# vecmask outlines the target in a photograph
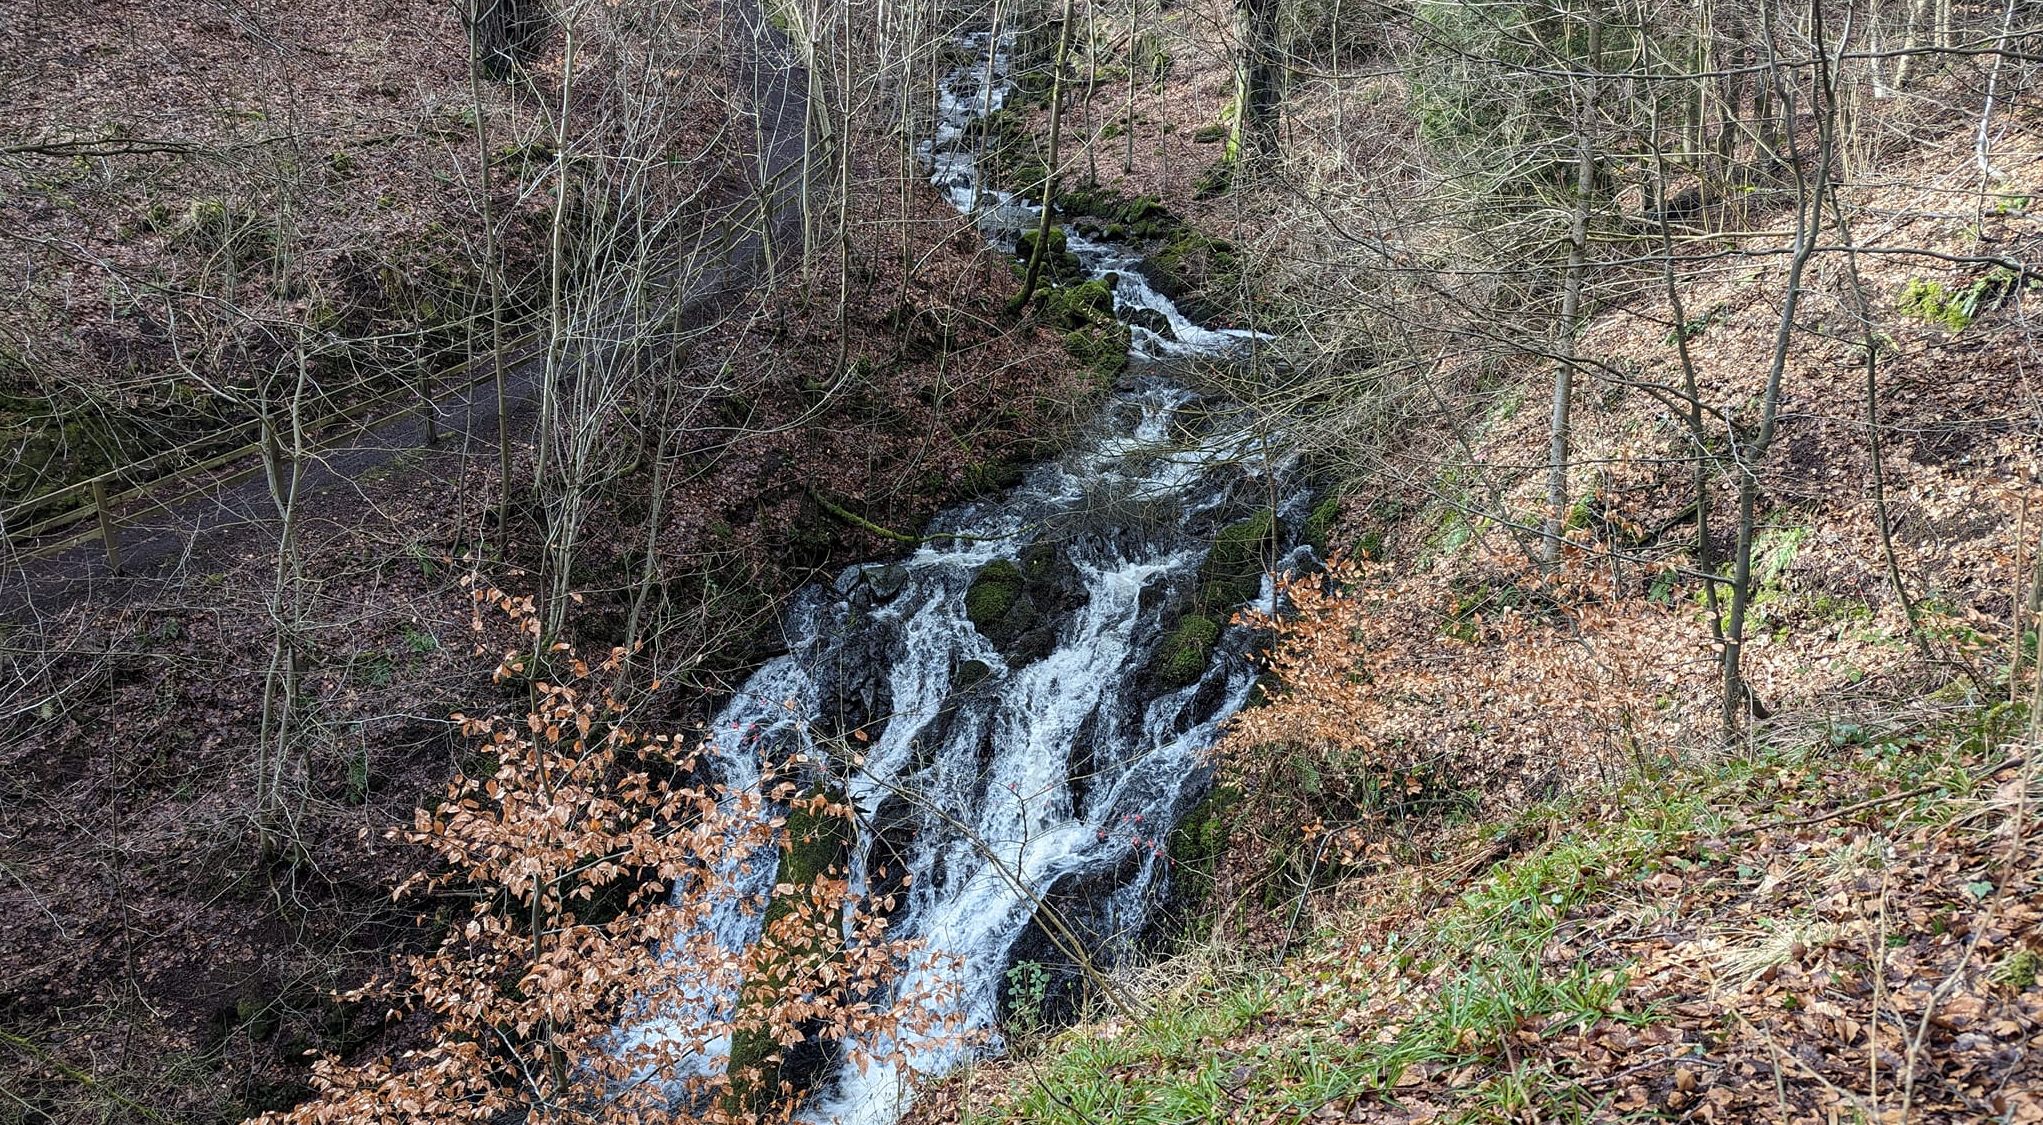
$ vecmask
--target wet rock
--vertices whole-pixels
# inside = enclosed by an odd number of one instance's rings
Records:
[[[1000,559],[981,567],[966,595],[967,618],[994,644],[1011,667],[1020,668],[1042,659],[1055,649],[1062,624],[1087,597],[1081,576],[1063,553],[1050,544],[1035,544],[1023,552],[1020,563]]]
[[[1042,319],[1051,326],[1071,330],[1115,325],[1113,288],[1102,279],[1092,279],[1077,285],[1051,288],[1044,291],[1038,301]]]
[[[1203,677],[1211,659],[1214,646],[1220,635],[1220,623],[1210,616],[1189,614],[1182,618],[1158,648],[1149,668],[1150,675],[1163,689],[1172,690],[1190,685]]]
[[[899,594],[907,582],[908,572],[904,566],[890,564],[883,566],[865,568],[862,573],[867,586],[872,592],[876,600],[883,601],[891,600]]]
[[[1199,602],[1207,611],[1228,611],[1247,602],[1260,593],[1264,569],[1276,541],[1277,529],[1274,513],[1266,509],[1253,516],[1230,525],[1219,532],[1199,574]]]
[[[1023,602],[1023,573],[1013,562],[1003,559],[989,562],[976,573],[967,591],[965,603],[967,618],[980,632],[996,642],[1026,626]]]
[[[1132,307],[1122,312],[1121,318],[1129,324],[1146,329],[1169,341],[1177,341],[1177,336],[1168,318],[1158,310],[1141,307]]]
[[[1053,279],[1066,279],[1083,278],[1086,272],[1080,259],[1068,248],[1068,236],[1062,227],[1052,224],[1045,248],[1043,267],[1047,275]],[[1016,237],[1014,255],[1025,263],[1035,255],[1037,231],[1026,229]]]

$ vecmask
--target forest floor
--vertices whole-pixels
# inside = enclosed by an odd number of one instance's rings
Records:
[[[1939,728],[1848,730],[1650,770],[1627,782],[1459,823],[1406,823],[1380,837],[1368,860],[1348,868],[1292,931],[1280,917],[1145,968],[1127,982],[1142,1017],[1103,1016],[942,1086],[915,1120],[1083,1122],[1285,1121],[2043,1121],[2042,832],[2043,771],[2021,756],[1982,751],[2010,736],[1994,713],[1954,711]],[[1252,951],[1290,949],[1280,964]]]
[[[449,715],[518,704],[489,679],[495,660],[472,651],[464,575],[521,591],[539,570],[542,514],[530,496],[536,450],[514,447],[512,525],[491,530],[498,495],[494,441],[446,442],[441,452],[400,448],[308,505],[296,533],[305,572],[283,595],[275,531],[260,521],[227,528],[147,585],[105,588],[10,624],[2,635],[14,736],[1,748],[0,908],[9,919],[0,953],[0,1121],[231,1121],[302,1098],[313,1052],[401,1042],[405,1027],[333,998],[432,938],[435,921],[393,908],[389,891],[422,857],[383,840],[472,761]],[[1004,310],[1016,284],[1011,266],[935,193],[902,178],[893,141],[858,137],[850,262],[820,256],[807,272],[731,300],[698,334],[674,379],[657,528],[649,458],[606,489],[576,555],[574,634],[592,645],[617,644],[637,593],[646,589],[648,721],[696,722],[778,642],[781,602],[804,582],[902,547],[830,513],[819,496],[887,528],[915,530],[943,505],[980,494],[1063,442],[1102,388],[1052,334]],[[272,757],[263,706],[275,638],[286,620],[301,661],[290,752]],[[252,795],[267,761],[288,775],[282,852],[260,849]],[[168,20],[163,49],[185,60],[208,53],[220,27]],[[462,33],[436,7],[416,40],[438,61],[462,58]],[[461,69],[435,65],[450,98]],[[828,385],[841,355],[854,377]],[[434,150],[403,150],[431,166]]]

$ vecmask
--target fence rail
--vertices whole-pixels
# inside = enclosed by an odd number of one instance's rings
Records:
[[[189,483],[192,479],[263,451],[260,439],[213,455],[177,470],[129,484],[155,468],[197,454],[210,443],[201,438],[152,455],[136,463],[90,477],[14,504],[0,513],[0,540],[10,548],[10,557],[23,563],[61,553],[98,538],[102,542],[111,568],[119,570],[120,554],[118,509]],[[418,387],[406,385],[315,419],[307,428],[317,433],[338,426],[340,430],[322,436],[320,448],[328,450],[340,441],[372,429],[391,416],[376,417],[377,412],[405,399],[419,399]],[[445,391],[465,393],[495,377],[494,356],[485,353],[465,360],[434,376],[432,381],[454,380]],[[506,369],[531,358],[538,334],[528,333],[502,346],[502,363]],[[17,530],[13,524],[50,506],[81,498],[85,501]],[[261,470],[260,465],[208,482],[213,487],[223,487],[243,480]],[[94,527],[48,542],[38,542],[89,520]],[[423,403],[430,428],[434,402],[429,399]],[[171,500],[159,499],[154,503],[167,508]]]

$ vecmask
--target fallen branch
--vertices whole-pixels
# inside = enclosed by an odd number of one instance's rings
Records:
[[[88,1072],[61,1060],[29,1039],[0,1028],[0,1044],[13,1047],[50,1068],[58,1074],[97,1094],[104,1096],[151,1121],[168,1122],[168,1118],[158,1111],[111,1088]]]
[[[830,500],[821,493],[811,489],[808,493],[826,512],[854,526],[893,541],[919,545],[925,538],[891,530],[853,512]]]
[[[880,525],[843,507],[814,489],[808,489],[808,494],[828,513],[863,530],[893,541],[911,545],[950,540],[965,542],[989,542],[1009,538],[1001,535],[976,535],[957,532],[944,532],[919,536],[898,532]]]

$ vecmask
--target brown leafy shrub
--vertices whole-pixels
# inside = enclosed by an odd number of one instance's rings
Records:
[[[1400,572],[1390,566],[1336,562],[1327,575],[1283,583],[1291,613],[1244,615],[1275,638],[1265,659],[1273,682],[1266,704],[1236,717],[1218,751],[1245,793],[1239,832],[1253,840],[1249,862],[1266,862],[1302,834],[1331,863],[1352,860],[1367,827],[1398,816],[1523,801],[1585,776],[1604,775],[1677,745],[1712,715],[1708,686],[1716,663],[1700,629],[1665,607],[1613,597],[1600,577],[1585,570],[1545,581],[1523,572],[1482,582]]]
[[[862,899],[840,868],[826,868],[804,885],[779,884],[768,896],[744,895],[741,875],[779,843],[788,808],[809,822],[846,818],[851,810],[764,767],[760,784],[740,791],[703,781],[703,752],[686,738],[635,729],[612,690],[625,656],[620,648],[592,666],[565,644],[545,644],[531,599],[478,588],[477,607],[493,604],[508,616],[519,640],[502,655],[497,680],[529,683],[530,710],[518,718],[457,716],[483,761],[398,837],[429,850],[434,867],[407,880],[396,894],[422,898],[444,931],[433,953],[406,957],[392,976],[346,998],[387,1003],[392,1017],[420,1024],[409,1049],[353,1062],[329,1056],[314,1065],[315,1098],[267,1123],[478,1121],[632,1122],[786,1119],[793,1091],[772,1081],[780,1054],[800,1044],[890,1043],[904,1034],[939,1034],[938,1016],[915,1016],[912,1029],[890,1013],[933,1009],[913,996],[877,1004],[917,951],[884,935],[887,901]],[[733,950],[710,923],[718,902],[765,914],[765,940]],[[727,1074],[719,1044],[750,1043],[742,1074]]]

